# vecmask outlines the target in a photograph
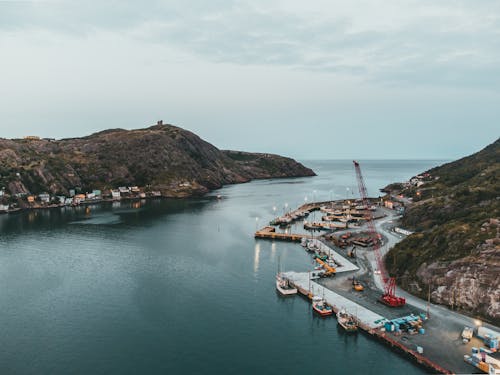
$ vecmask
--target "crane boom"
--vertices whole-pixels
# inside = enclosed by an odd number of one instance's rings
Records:
[[[384,293],[381,298],[381,301],[391,307],[397,307],[405,305],[405,298],[395,296],[395,278],[389,276],[384,264],[380,250],[380,246],[381,236],[377,233],[374,222],[372,212],[370,209],[370,204],[365,183],[361,171],[360,165],[357,161],[353,161],[356,173],[359,191],[362,202],[365,209],[365,218],[373,243],[373,249],[378,267],[384,286]]]

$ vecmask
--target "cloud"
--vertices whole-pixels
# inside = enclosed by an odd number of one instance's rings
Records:
[[[300,1],[197,1],[151,1],[146,4],[123,1],[88,1],[6,2],[0,3],[0,31],[20,31],[30,29],[43,29],[83,37],[101,31],[121,33],[148,43],[162,44],[211,62],[247,65],[268,65],[351,76],[379,83],[407,85],[423,84],[428,85],[474,86],[499,91],[500,63],[500,3],[491,1],[361,1],[356,3],[337,1],[313,1],[305,3]]]

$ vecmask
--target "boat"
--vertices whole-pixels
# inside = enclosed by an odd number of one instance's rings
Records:
[[[329,306],[323,298],[319,296],[313,296],[312,301],[312,307],[315,312],[322,316],[328,316],[333,314],[333,310],[331,306]]]
[[[289,295],[297,294],[297,289],[291,286],[289,280],[280,273],[278,273],[276,277],[276,287],[277,289],[281,294],[286,296]]]
[[[289,279],[284,276],[282,272],[280,272],[280,257],[278,260],[278,272],[276,276],[276,287],[278,291],[281,294],[285,296],[297,294],[297,288],[293,287],[290,283]]]
[[[357,331],[358,327],[358,325],[357,321],[354,316],[350,314],[344,309],[341,309],[337,312],[336,317],[337,315],[338,324],[348,332],[352,332]]]

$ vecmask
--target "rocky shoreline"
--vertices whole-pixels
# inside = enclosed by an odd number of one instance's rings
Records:
[[[132,194],[144,198],[148,195],[170,198],[185,198],[203,195],[224,185],[247,182],[256,179],[315,176],[315,172],[293,159],[271,154],[221,150],[188,131],[172,125],[159,123],[148,128],[132,130],[112,129],[93,134],[87,137],[56,140],[29,136],[22,139],[0,139],[0,211],[38,206],[61,205],[79,205],[82,201],[111,198],[115,199]]]

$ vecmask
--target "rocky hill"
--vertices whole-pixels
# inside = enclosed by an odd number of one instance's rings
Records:
[[[387,254],[386,263],[389,271],[398,277],[398,283],[411,292],[426,298],[430,287],[432,301],[499,324],[500,320],[500,230],[499,222],[500,212],[500,139],[484,149],[472,155],[427,171],[418,186],[412,185],[393,184],[386,188],[393,195],[403,194],[413,199],[402,219],[402,226],[416,231],[397,245]]]
[[[252,179],[282,177],[313,176],[315,172],[292,159],[270,154],[247,153],[235,151],[222,151],[191,132],[172,125],[159,124],[148,128],[135,130],[112,129],[93,134],[87,137],[58,140],[38,139],[0,139],[0,188],[13,195],[25,193],[37,194],[43,192],[66,195],[69,189],[77,188],[83,192],[95,189],[110,189],[122,186],[140,186],[161,191],[163,196],[172,197],[184,197],[203,194],[226,184],[246,182]]]

